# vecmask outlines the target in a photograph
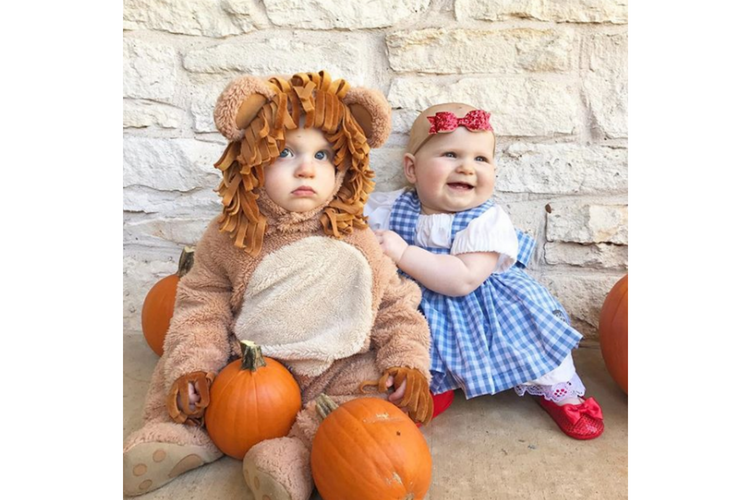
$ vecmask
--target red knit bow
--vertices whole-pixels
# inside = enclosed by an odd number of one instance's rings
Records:
[[[456,115],[448,111],[438,112],[433,116],[427,117],[431,125],[429,132],[430,135],[436,134],[443,131],[448,132],[455,130],[458,126],[463,126],[469,130],[474,131],[480,130],[483,131],[493,131],[492,127],[489,121],[490,113],[482,110],[473,110],[468,113],[462,118],[457,118]]]
[[[562,409],[567,419],[574,425],[585,415],[591,416],[592,418],[602,420],[603,415],[600,407],[593,397],[592,397],[585,400],[582,404],[578,405],[567,404],[562,406]]]

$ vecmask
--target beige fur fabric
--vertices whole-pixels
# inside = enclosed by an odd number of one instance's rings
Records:
[[[322,208],[302,213],[288,213],[269,199],[257,178],[247,172],[248,164],[237,141],[230,144],[217,166],[224,171],[225,209],[245,207],[255,224],[252,251],[236,243],[248,234],[249,218],[234,222],[244,227],[233,236],[229,230],[222,231],[222,215],[212,221],[196,247],[193,269],[179,281],[175,309],[164,344],[164,354],[155,369],[144,410],[144,427],[129,436],[124,447],[125,493],[131,495],[143,494],[167,483],[182,472],[217,459],[221,455],[204,429],[172,423],[165,402],[175,381],[192,372],[218,373],[239,354],[239,338],[254,340],[288,365],[300,387],[304,406],[287,437],[258,444],[246,456],[244,471],[256,497],[278,495],[294,500],[306,500],[313,488],[307,452],[318,426],[314,400],[323,391],[339,402],[366,395],[359,390],[361,382],[375,380],[393,366],[416,369],[429,381],[429,328],[418,308],[421,297],[417,284],[400,278],[393,262],[386,256],[363,219],[362,209],[372,186],[373,173],[369,168],[369,149],[372,144],[382,144],[390,131],[390,109],[384,99],[366,97],[373,93],[351,91],[349,103],[367,109],[370,116],[365,125],[377,130],[367,144],[361,129],[338,98],[346,95],[347,85],[321,74],[299,74],[292,78],[296,90],[286,93],[287,82],[274,81],[287,98],[301,102],[306,114],[317,108],[326,112],[308,114],[316,128],[328,129],[327,118],[345,111],[344,126],[326,138],[342,152],[334,162],[337,169],[337,192]],[[220,131],[233,141],[242,140],[245,146],[270,130],[267,110],[245,130],[236,130],[235,117],[249,95],[273,91],[273,87],[256,78],[248,77],[231,83],[217,103],[215,118]],[[169,461],[159,468],[148,461],[157,456]],[[251,115],[258,97],[252,97],[246,109]],[[313,99],[310,93],[315,85],[324,90]],[[248,205],[246,198],[232,194],[251,195],[253,207]],[[286,127],[274,126],[274,133],[283,134]],[[148,479],[140,478],[143,470],[148,470]],[[286,124],[288,115],[278,116]],[[384,394],[368,395],[383,398]]]
[[[234,330],[247,294],[247,287],[261,262],[285,246],[311,236],[327,238],[320,226],[311,234],[290,229],[284,232],[278,231],[267,236],[262,253],[256,258],[232,245],[229,235],[219,232],[218,223],[214,219],[196,248],[194,269],[180,280],[175,311],[165,343],[165,387],[168,391],[175,379],[195,371],[219,372],[227,363],[232,350],[238,343]],[[366,341],[375,352],[381,372],[391,367],[402,366],[419,369],[429,380],[429,331],[425,319],[417,310],[421,295],[417,284],[399,278],[395,265],[382,252],[373,233],[368,229],[361,229],[338,240],[358,251],[369,265],[372,273],[372,285],[370,289],[373,322]],[[283,315],[288,321],[287,328],[294,329],[294,320],[288,319],[298,313],[295,308],[291,308]],[[340,321],[340,317],[330,316],[333,327]]]
[[[356,87],[349,90],[349,91],[342,101],[348,105],[358,104],[364,107],[369,112],[372,122],[371,127],[372,131],[367,142],[373,148],[377,148],[384,145],[391,131],[391,107],[381,92],[370,89]]]
[[[238,340],[251,340],[263,347],[264,354],[284,363],[293,373],[310,376],[321,375],[335,360],[348,357],[369,347],[369,333],[374,320],[372,308],[372,271],[363,255],[350,245],[331,238],[308,237],[278,250],[264,259],[256,269],[247,287],[242,309],[235,323],[234,330]]]
[[[218,99],[217,104],[214,110],[214,120],[218,131],[231,141],[238,141],[244,136],[244,130],[238,129],[235,120],[240,107],[249,96],[256,93],[265,96],[268,100],[272,99],[274,93],[264,80],[251,76],[243,76],[233,81],[227,86]]]

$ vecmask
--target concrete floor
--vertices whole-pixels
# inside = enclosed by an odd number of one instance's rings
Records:
[[[573,354],[580,375],[587,387],[587,395],[595,397],[602,407],[605,418],[605,434],[592,441],[577,441],[565,436],[546,413],[529,397],[517,397],[513,391],[466,401],[460,392],[451,407],[423,430],[434,459],[432,484],[427,498],[431,500],[476,499],[626,499],[628,480],[628,414],[627,397],[610,378],[597,348],[580,348]],[[244,483],[240,461],[226,456],[218,461],[184,474],[158,490],[138,498],[143,500],[172,499],[190,500],[194,499],[251,500],[253,495]],[[151,374],[157,359],[140,335],[126,335],[124,339],[123,438],[141,426],[141,413]]]

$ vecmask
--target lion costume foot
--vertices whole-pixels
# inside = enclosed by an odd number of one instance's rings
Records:
[[[262,442],[251,448],[246,455],[243,462],[243,473],[247,484],[253,492],[256,500],[308,500],[312,493],[313,485],[310,467],[310,452],[298,438],[283,437]]]
[[[125,496],[137,496],[157,489],[183,473],[219,459],[223,455],[211,442],[204,443],[200,436],[194,436],[190,430],[176,424],[159,424],[143,428],[130,436],[123,453],[123,487]]]

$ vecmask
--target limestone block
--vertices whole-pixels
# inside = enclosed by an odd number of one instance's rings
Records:
[[[460,21],[475,19],[494,21],[502,21],[517,18],[544,21],[579,23],[601,23],[624,24],[628,19],[627,0],[459,0],[455,0],[455,6],[456,18]]]
[[[407,133],[418,112],[434,104],[445,102],[464,102],[489,111],[492,115],[491,121],[496,135],[511,136],[542,136],[575,134],[580,128],[579,107],[580,103],[572,84],[535,78],[519,78],[497,76],[493,78],[464,78],[449,84],[441,79],[402,77],[394,79],[387,98],[393,107],[411,111],[405,118],[394,119],[394,131]]]
[[[160,247],[171,248],[176,244],[181,246],[190,245],[195,246],[205,231],[211,219],[207,218],[158,218],[149,220],[131,221],[126,221],[123,228],[124,234],[123,240],[125,244],[134,244],[145,245],[151,248]]]
[[[392,129],[394,133],[400,133],[408,135],[412,125],[421,111],[417,109],[393,109],[391,118],[392,122]],[[392,106],[394,105],[389,94],[388,99]]]
[[[432,29],[396,32],[386,37],[390,66],[396,72],[444,73],[513,73],[543,71],[568,71],[578,66],[575,60],[577,44],[574,36],[570,31],[554,30],[542,30],[521,28],[498,31],[470,29]]]
[[[230,73],[238,73],[262,76],[283,75],[288,77],[297,72],[326,70],[335,78],[344,78],[353,86],[372,83],[368,67],[359,62],[371,57],[367,39],[359,35],[293,33],[282,38],[266,33],[251,36],[242,43],[224,43],[187,52],[184,62],[185,68],[201,78],[191,86],[189,109],[193,119],[193,127],[196,132],[216,132],[213,115],[216,101],[223,90],[236,76]],[[336,54],[336,58],[330,58],[332,53]]]
[[[404,148],[385,148],[375,149],[371,150],[370,157],[370,165],[375,174],[376,191],[391,191],[403,188],[409,184],[403,173],[403,162]]]
[[[158,127],[168,129],[174,129],[179,127],[185,116],[185,112],[181,109],[166,105],[147,101],[142,101],[124,100],[123,105],[123,128],[137,128]]]
[[[596,146],[585,146],[577,144],[533,144],[513,143],[497,158],[496,186],[504,191],[522,193],[581,194],[626,193],[628,188],[627,150]]]
[[[189,109],[193,122],[193,130],[200,133],[217,132],[213,117],[213,113],[217,100],[221,93],[231,81],[233,77],[228,77],[219,81],[203,84],[195,84],[191,90]]]
[[[123,187],[139,185],[166,191],[188,191],[198,188],[216,187],[220,181],[220,173],[213,166],[223,152],[225,146],[186,139],[168,139],[137,137],[125,137],[123,141]]]
[[[267,16],[263,0],[220,0],[222,8],[231,16],[234,23],[243,33],[247,33],[256,29],[265,29],[272,26]]]
[[[588,48],[590,55],[588,70],[584,77],[583,85],[586,97],[595,121],[595,128],[600,130],[606,138],[627,138],[628,118],[628,57],[627,52],[628,42],[627,33],[621,34],[594,34],[588,42]]]
[[[127,212],[148,213],[158,213],[162,215],[179,216],[190,215],[194,216],[201,215],[208,217],[219,214],[222,209],[221,200],[213,188],[196,189],[186,193],[175,191],[163,191],[143,186],[127,186],[123,191],[123,209]]]
[[[615,283],[619,280],[621,276],[611,276],[598,273],[584,273],[576,274],[568,272],[564,273],[539,273],[531,272],[533,276],[550,291],[553,296],[562,304],[571,318],[572,325],[582,333],[587,340],[598,340],[598,325],[602,305],[607,294]]]
[[[611,269],[628,267],[628,247],[626,246],[609,244],[605,243],[589,245],[576,244],[572,243],[559,243],[553,242],[545,245],[545,259],[548,264],[555,265],[565,264],[582,267]]]
[[[424,11],[429,4],[429,0],[371,0],[366,2],[331,0],[265,0],[266,11],[272,23],[278,26],[312,29],[332,29],[336,28],[355,29],[378,28],[387,27],[407,19],[413,19]]]
[[[262,32],[243,37],[241,42],[224,42],[205,48],[191,50],[186,53],[184,59],[184,66],[187,71],[195,73],[221,74],[229,72],[239,72],[261,76],[284,75],[290,76],[297,72],[326,70],[335,78],[345,78],[352,84],[361,84],[367,81],[367,64],[362,63],[372,58],[366,34],[291,32],[280,36],[279,32]]]
[[[550,203],[551,212],[547,218],[547,241],[553,241],[584,243],[611,243],[624,245],[628,244],[628,207],[620,205],[599,205],[575,202],[571,203]]]
[[[171,103],[176,84],[178,59],[176,50],[171,46],[163,44],[130,38],[126,38],[123,42],[123,97],[151,99]]]
[[[214,37],[223,37],[239,34],[254,30],[253,20],[263,21],[262,8],[257,1],[237,1],[229,2],[228,10],[224,9],[221,1],[215,0],[124,0],[123,9],[124,28],[130,30],[154,30],[180,34]],[[234,23],[237,13],[242,22]]]

